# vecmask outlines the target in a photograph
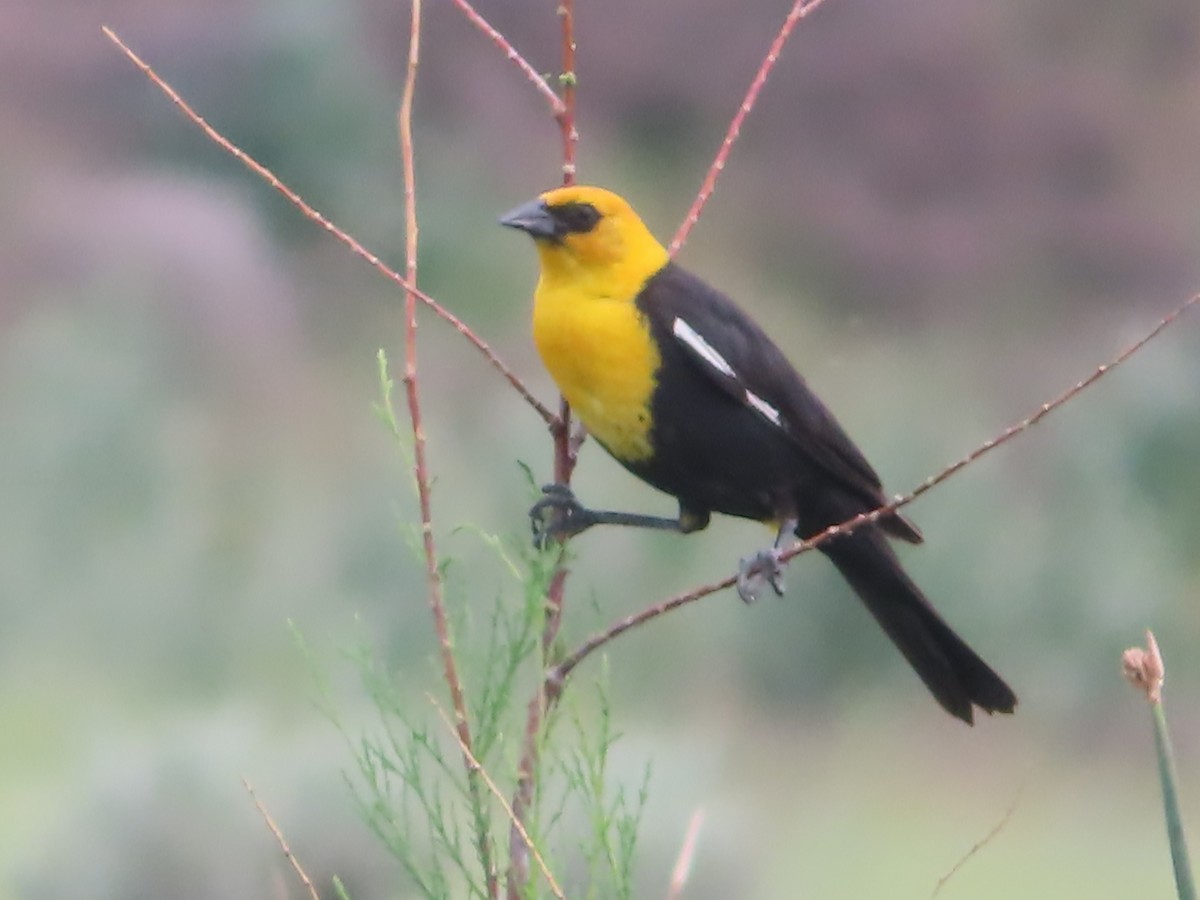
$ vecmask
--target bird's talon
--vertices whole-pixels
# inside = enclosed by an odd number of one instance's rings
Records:
[[[534,545],[539,550],[545,549],[553,541],[568,538],[584,530],[592,524],[593,513],[578,502],[568,485],[555,483],[543,486],[543,497],[532,506],[529,512]]]
[[[749,604],[756,601],[764,583],[770,586],[777,596],[783,596],[786,589],[784,579],[783,567],[780,561],[780,551],[776,548],[771,548],[741,560],[736,585],[737,592],[743,602]]]

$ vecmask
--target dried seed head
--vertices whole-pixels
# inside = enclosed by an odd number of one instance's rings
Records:
[[[1145,649],[1137,647],[1126,650],[1122,656],[1122,666],[1124,674],[1129,682],[1143,691],[1150,703],[1160,703],[1162,688],[1165,677],[1165,667],[1156,641],[1151,631],[1146,632],[1147,645]]]

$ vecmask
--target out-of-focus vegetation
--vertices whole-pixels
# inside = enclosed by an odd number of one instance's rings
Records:
[[[358,819],[339,775],[351,760],[310,703],[309,672],[286,623],[302,629],[352,718],[363,699],[341,650],[367,635],[420,695],[437,682],[421,569],[398,533],[413,512],[407,479],[374,413],[376,348],[398,345],[400,295],[199,136],[100,36],[98,23],[111,24],[223,130],[370,247],[399,260],[401,195],[394,132],[407,14],[403,3],[16,2],[0,9],[0,854],[0,898],[283,897],[291,881],[238,778],[247,774],[315,878],[338,872],[356,900],[399,895],[401,879]],[[1185,812],[1200,796],[1200,490],[1200,317],[1177,327],[1059,414],[913,506],[928,542],[904,557],[946,616],[1019,691],[1018,715],[968,730],[941,714],[823,561],[807,556],[790,571],[788,597],[749,608],[721,594],[622,639],[609,650],[618,770],[635,783],[654,765],[640,877],[657,897],[694,807],[708,810],[688,898],[922,896],[1022,793],[1006,830],[944,889],[942,897],[1167,895],[1172,882],[1141,711],[1119,679],[1118,652],[1153,625],[1172,664],[1172,712]],[[1193,1],[846,4],[827,0],[789,46],[683,259],[765,321],[897,491],[907,489],[1089,372],[1200,286],[1200,9]],[[526,246],[494,226],[496,214],[557,180],[557,135],[536,94],[447,3],[429,6],[416,118],[423,287],[473,324],[547,399],[552,395],[526,333],[534,263]],[[579,4],[580,176],[620,188],[665,238],[678,222],[784,10],[780,4],[609,1]],[[527,488],[518,460],[549,475],[549,444],[537,420],[462,341],[431,317],[422,325],[421,369],[443,551],[456,556],[450,596],[457,609],[486,608],[504,587],[503,569],[466,523],[524,541]],[[676,590],[722,575],[764,537],[754,525],[721,521],[697,537],[594,533],[578,542],[566,629],[575,637]],[[481,1],[479,7],[543,70],[557,59],[554,5]],[[670,509],[589,445],[577,476],[580,495],[635,509]]]

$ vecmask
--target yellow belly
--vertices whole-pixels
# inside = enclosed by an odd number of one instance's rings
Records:
[[[660,359],[646,323],[632,302],[606,299],[586,299],[540,291],[535,300],[533,328],[535,342],[546,367],[582,423],[614,456],[624,461],[637,461],[651,457],[650,430],[650,403]]]

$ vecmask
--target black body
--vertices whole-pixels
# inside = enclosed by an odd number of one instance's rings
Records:
[[[763,330],[724,295],[671,262],[648,280],[636,301],[662,356],[651,411],[653,456],[646,461],[620,461],[636,475],[680,500],[680,521],[705,524],[711,511],[761,521],[797,521],[796,536],[804,538],[886,504],[878,475],[830,413]],[[900,515],[895,514],[821,546],[941,705],[952,714],[971,723],[973,704],[989,712],[1012,712],[1017,698],[1003,680],[951,630],[905,573],[887,541],[888,535],[918,544],[922,535]],[[683,320],[728,363],[734,376],[708,363],[672,331],[677,317]],[[778,423],[746,401],[748,390],[778,413]]]

